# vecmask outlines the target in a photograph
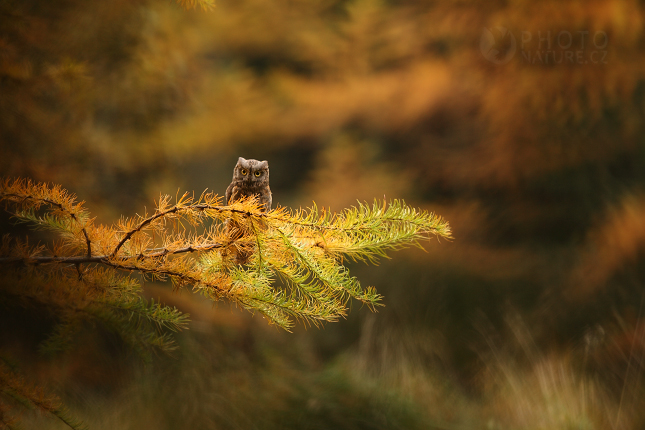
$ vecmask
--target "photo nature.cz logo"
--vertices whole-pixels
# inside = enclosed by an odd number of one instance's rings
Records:
[[[518,50],[522,54],[518,57],[524,64],[543,64],[547,65],[566,64],[607,64],[607,47],[609,43],[607,33],[603,31],[592,32],[584,30],[580,30],[572,32],[564,30],[558,32],[549,30],[532,32],[528,31],[521,31],[520,47],[514,34],[502,25],[489,28],[483,28],[480,40],[480,50],[484,58],[490,62],[498,65],[505,64],[515,57]]]
[[[496,64],[504,64],[511,60],[515,54],[516,50],[516,40],[513,34],[504,27],[498,27],[500,26],[489,29],[484,28],[480,40],[480,49],[483,55],[487,60]]]

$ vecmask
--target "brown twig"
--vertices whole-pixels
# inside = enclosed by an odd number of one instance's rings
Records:
[[[139,267],[141,266],[120,264],[113,261],[108,260],[102,263],[118,270],[133,271],[144,273],[148,273],[159,278],[162,278],[166,276],[184,281],[191,284],[194,286],[200,284],[205,286],[214,288],[217,292],[217,297],[221,297],[226,292],[222,290],[220,286],[214,283],[206,282],[202,279],[179,272],[168,270],[153,268]]]
[[[258,214],[254,212],[236,209],[225,206],[218,206],[202,203],[203,204],[198,204],[183,206],[173,206],[172,208],[165,211],[159,212],[143,220],[134,228],[127,232],[117,245],[111,255],[111,257],[115,257],[119,251],[127,241],[131,239],[133,235],[140,231],[157,219],[178,212],[189,210],[197,210],[201,211],[208,210],[216,210],[220,212],[225,212],[238,213],[250,217],[252,216],[261,217],[267,216],[263,213]]]
[[[21,257],[0,257],[0,264],[20,263],[37,265],[54,263],[75,264],[94,263],[107,264],[115,259],[112,255],[103,255],[101,256],[43,256]],[[120,257],[119,259],[123,260],[147,258],[155,258],[183,253],[198,252],[206,251],[225,247],[227,245],[217,242],[196,246],[189,246],[172,250],[165,248],[156,248],[146,251],[152,253]]]
[[[156,214],[145,219],[136,227],[125,234],[125,235],[117,245],[111,255],[111,257],[115,257],[123,245],[135,234],[140,231],[146,226],[151,223],[155,220],[159,218],[178,211],[180,207],[175,206],[169,210],[161,212],[156,213]]]

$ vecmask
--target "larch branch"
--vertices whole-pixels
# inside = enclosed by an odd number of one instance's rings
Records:
[[[117,245],[111,255],[111,257],[115,257],[121,248],[132,236],[157,219],[167,215],[173,213],[177,212],[179,210],[178,206],[174,206],[174,207],[166,211],[159,212],[143,220],[138,226],[131,230],[126,233],[125,235]]]
[[[104,255],[100,256],[42,256],[20,257],[0,257],[0,264],[9,264],[14,263],[31,264],[35,265],[57,263],[74,264],[97,263],[109,265],[110,260],[115,258],[111,255]],[[183,253],[200,252],[226,247],[224,243],[217,242],[201,245],[193,245],[172,250],[167,248],[156,248],[148,250],[149,254],[143,253],[137,255],[120,257],[121,260],[155,258]]]

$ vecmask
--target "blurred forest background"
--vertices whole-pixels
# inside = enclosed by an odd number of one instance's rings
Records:
[[[223,195],[238,156],[269,160],[274,204],[298,208],[317,204],[337,211],[363,200],[399,198],[447,218],[456,240],[396,253],[377,267],[351,263],[352,274],[384,295],[384,306],[375,314],[355,303],[347,320],[318,329],[298,327],[292,335],[267,325],[265,321],[223,303],[213,307],[188,293],[172,293],[169,285],[148,284],[145,293],[191,314],[190,330],[177,335],[179,349],[146,365],[107,333],[88,333],[71,352],[48,360],[35,353],[51,322],[32,313],[3,310],[0,350],[19,359],[22,372],[59,394],[76,415],[94,429],[636,429],[645,427],[645,313],[643,309],[645,272],[645,5],[634,0],[566,1],[280,0],[219,0],[212,11],[185,10],[170,1],[0,0],[0,173],[7,177],[25,177],[59,184],[77,194],[101,224],[150,208],[160,193],[212,189]],[[515,36],[499,41],[505,64],[488,61],[482,50],[485,29],[506,28]],[[527,53],[573,51],[585,61],[527,61]],[[62,428],[60,423],[34,415],[26,428]],[[555,38],[562,31],[572,35],[569,48]],[[607,35],[606,46],[592,39],[597,32]],[[5,213],[1,228],[13,228]]]

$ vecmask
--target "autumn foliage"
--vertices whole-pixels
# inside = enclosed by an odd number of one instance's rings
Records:
[[[117,333],[123,314],[142,315],[126,322],[161,336],[170,332],[179,348],[162,355],[135,379],[113,365],[128,354],[108,354],[130,344],[145,354],[159,348],[110,334],[97,356],[78,356],[49,370],[43,380],[62,371],[65,390],[78,384],[91,395],[111,386],[112,394],[96,401],[101,412],[92,417],[93,404],[53,389],[99,428],[313,428],[365,429],[380,428],[593,428],[638,429],[643,427],[645,237],[645,67],[643,61],[645,7],[633,0],[510,2],[276,0],[158,1],[0,0],[0,170],[3,176],[63,185],[92,209],[91,230],[109,232],[103,255],[90,233],[92,257],[109,256],[127,233],[156,212],[160,194],[175,196],[163,206],[203,204],[199,191],[207,188],[221,195],[230,181],[237,156],[270,160],[273,201],[290,208],[318,206],[316,218],[352,207],[372,214],[383,205],[356,208],[356,202],[405,200],[410,206],[446,216],[457,240],[400,252],[394,260],[380,259],[379,267],[355,263],[325,236],[325,250],[309,235],[317,229],[300,229],[292,235],[306,260],[317,253],[333,256],[325,270],[343,266],[351,271],[340,290],[323,290],[306,282],[296,289],[283,271],[296,277],[297,255],[260,216],[253,224],[273,250],[239,268],[229,264],[234,247],[190,250],[198,243],[220,244],[224,214],[200,219],[195,227],[180,213],[169,214],[163,239],[154,221],[122,244],[111,264],[187,269],[195,279],[210,258],[222,267],[224,292],[202,285],[200,292],[221,294],[215,303],[175,276],[176,291],[143,280],[143,275],[92,261],[78,266],[88,283],[92,267],[132,280],[132,299],[142,284],[144,301],[131,299],[128,310],[112,308],[102,323],[65,326],[58,339],[77,339],[90,350],[91,333]],[[0,354],[17,357],[32,374],[50,359],[25,353],[49,346],[52,322],[20,319],[45,312],[8,312],[0,320],[17,329],[0,333]],[[15,225],[8,215],[0,225],[15,238],[29,236],[29,244],[7,243],[7,259],[52,258],[60,246],[77,258],[87,258],[88,242],[73,220],[60,221],[76,228],[72,249],[51,230],[33,231],[34,221]],[[263,311],[237,312],[253,303],[236,301],[235,286],[257,281],[257,293],[295,305],[288,311],[264,309],[276,322],[305,320],[286,331],[265,323]],[[161,330],[145,316],[159,301],[191,314],[191,330]],[[515,41],[515,50],[503,65],[491,61],[481,49],[487,35],[497,35],[507,34],[500,46]],[[65,272],[71,286],[79,283],[76,264],[53,262],[22,267],[36,277]],[[320,330],[303,328],[322,320],[289,313],[308,301],[339,321]],[[354,277],[384,296],[376,314],[347,291],[365,300],[367,288],[354,289]],[[233,245],[257,252],[252,233]],[[175,252],[138,262],[135,253]],[[33,215],[40,219],[57,208],[44,203]],[[199,190],[191,203],[182,200],[183,190]],[[345,319],[333,303],[339,300],[347,306]],[[270,264],[289,254],[289,266]],[[94,313],[100,304],[92,302],[83,308]],[[19,349],[32,336],[31,348]]]

